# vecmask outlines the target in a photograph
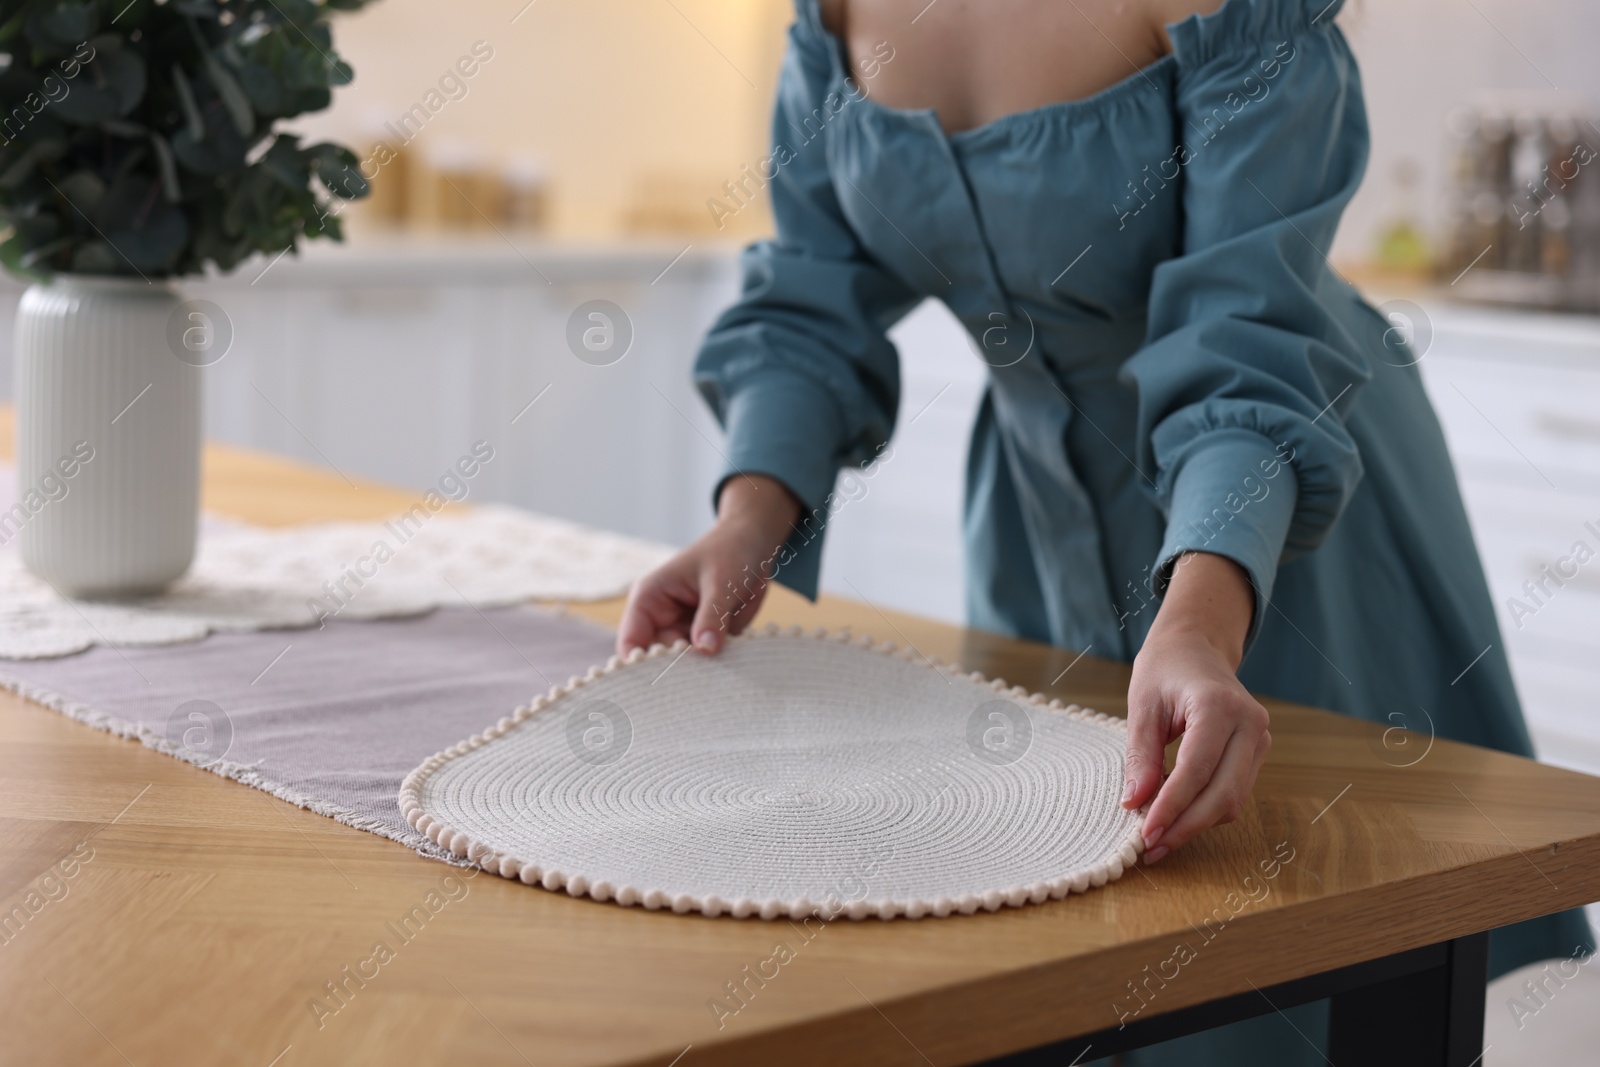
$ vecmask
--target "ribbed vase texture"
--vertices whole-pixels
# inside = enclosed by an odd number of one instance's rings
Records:
[[[179,298],[167,285],[139,280],[60,276],[28,289],[20,303],[15,336],[15,393],[17,408],[17,506],[0,515],[0,541],[17,537],[25,566],[69,596],[123,596],[158,590],[184,573],[194,554],[198,515],[201,396],[200,370],[176,357],[168,341],[169,321],[179,308]]]

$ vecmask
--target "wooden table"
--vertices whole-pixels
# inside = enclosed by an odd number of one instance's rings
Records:
[[[964,1065],[1107,1029],[1138,1007],[1134,1026],[1193,1026],[1296,997],[1415,973],[1380,996],[1347,994],[1341,1010],[1372,1038],[1388,1007],[1433,1042],[1475,1043],[1483,1006],[1480,931],[1600,898],[1600,780],[1445,741],[1386,749],[1378,727],[1271,700],[1275,744],[1245,815],[1165,860],[1079,898],[971,917],[830,923],[806,937],[794,924],[675,916],[574,899],[479,874],[369,981],[348,990],[334,1015],[308,1007],[451,870],[386,842],[10,696],[0,698],[0,903],[9,911],[64,857],[92,855],[0,951],[0,1063],[98,1065],[507,1064],[562,1065]],[[813,606],[779,590],[764,613],[777,621],[853,626],[1024,685],[1113,713],[1124,713],[1127,667],[827,598]],[[210,510],[266,524],[385,515],[411,502],[411,494],[350,486],[323,472],[232,449],[208,450],[205,498]],[[761,985],[746,976],[783,941],[795,957]],[[737,1013],[718,1022],[709,1006],[734,981],[749,991]],[[595,620],[615,621],[619,602],[583,607]],[[1194,958],[1171,964],[1177,943],[1194,946]],[[1379,1062],[1362,1054],[1335,1060],[1342,1067]],[[1434,1062],[1471,1063],[1460,1049]],[[1112,1051],[1102,1033],[1090,1058]]]

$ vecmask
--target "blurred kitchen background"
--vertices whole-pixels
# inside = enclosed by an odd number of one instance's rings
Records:
[[[349,243],[247,265],[232,276],[186,287],[222,307],[234,334],[227,356],[206,371],[209,436],[334,467],[345,474],[423,488],[472,440],[488,438],[500,456],[474,486],[477,500],[499,500],[660,541],[683,544],[709,524],[711,486],[722,464],[720,433],[689,384],[689,366],[702,331],[736,291],[736,249],[771,228],[753,171],[764,156],[770,103],[790,0],[385,0],[336,23],[337,46],[358,74],[306,131],[343,140],[379,164],[373,199],[348,210]],[[1512,615],[1511,597],[1581,540],[1600,550],[1600,96],[1600,6],[1589,0],[1353,0],[1339,18],[1363,64],[1374,146],[1366,184],[1349,211],[1331,258],[1413,341],[1454,451],[1541,756],[1600,772],[1600,561],[1583,568],[1530,616]],[[941,306],[927,304],[896,329],[905,364],[904,416],[892,460],[837,515],[827,552],[825,587],[887,606],[957,621],[962,601],[958,539],[963,453],[984,367]],[[617,346],[602,358],[576,356],[570,328],[579,305],[603,299],[621,309]],[[0,383],[9,388],[10,317],[21,285],[8,281],[0,292]]]

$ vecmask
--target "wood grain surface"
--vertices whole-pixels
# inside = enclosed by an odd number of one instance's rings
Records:
[[[0,938],[0,1063],[93,1065],[516,1064],[538,1065],[956,1065],[1141,1017],[1583,903],[1600,898],[1600,780],[1422,736],[1401,749],[1377,727],[1270,700],[1275,744],[1245,816],[1156,865],[1079,898],[974,917],[800,924],[676,916],[580,900],[427,861],[405,849],[7,695],[0,698],[0,910],[23,906],[27,919]],[[778,590],[763,615],[778,622],[851,627],[1107,712],[1124,713],[1127,667],[827,598],[814,605]],[[410,492],[348,485],[337,475],[234,449],[208,449],[204,493],[210,510],[264,524],[382,516],[411,501]],[[426,919],[403,941],[393,926],[419,906]],[[582,607],[589,617],[614,622],[619,602]]]

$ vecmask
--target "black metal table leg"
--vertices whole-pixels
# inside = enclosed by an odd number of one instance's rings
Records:
[[[1339,1067],[1474,1067],[1481,1058],[1487,973],[1488,933],[1480,933],[1181,1009],[1114,1028],[988,1061],[985,1067],[1061,1067],[1173,1039],[1284,1008],[1326,998],[1331,1000],[1328,1060]]]
[[[1480,934],[1448,942],[1446,957],[1438,966],[1334,995],[1331,1000],[1328,1058],[1334,1063],[1370,1065],[1374,1067],[1470,1067],[1481,1058],[1487,974],[1488,935]]]

